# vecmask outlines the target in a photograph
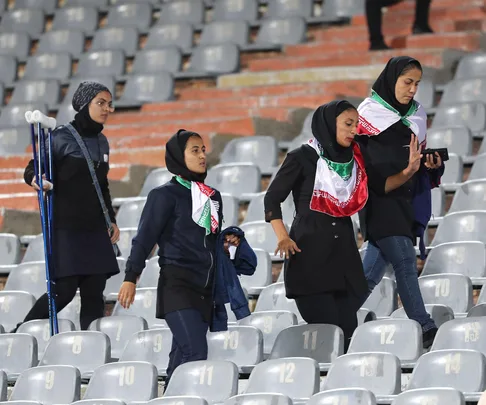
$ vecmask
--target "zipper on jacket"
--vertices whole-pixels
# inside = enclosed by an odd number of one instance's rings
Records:
[[[209,268],[207,276],[207,279],[204,287],[206,288],[208,286],[211,270],[213,266],[213,254],[212,256],[211,252],[208,252],[210,256],[211,260],[210,268]],[[203,238],[204,244],[204,246],[207,250],[206,241],[206,235],[205,234]]]

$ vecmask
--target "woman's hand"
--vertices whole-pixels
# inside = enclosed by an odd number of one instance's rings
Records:
[[[120,238],[120,231],[117,225],[113,223],[112,224],[112,233],[110,236],[112,245],[118,242]]]
[[[418,139],[416,135],[412,133],[412,135],[409,147],[409,161],[408,165],[406,169],[404,169],[404,174],[409,177],[411,177],[419,170],[421,162],[422,155],[419,146]]]
[[[289,259],[291,255],[295,255],[296,252],[301,252],[301,251],[296,244],[290,237],[288,237],[281,239],[278,243],[275,253],[276,256],[280,251],[280,256],[282,259],[285,255],[285,259]]]
[[[123,308],[128,309],[133,303],[135,298],[136,288],[136,284],[129,281],[124,281],[126,282],[123,282],[120,288],[118,296],[118,300]]]
[[[232,234],[225,235],[224,248],[227,254],[229,252],[229,248],[230,246],[234,246],[238,247],[240,243],[240,239],[239,237]]]
[[[46,180],[46,178],[45,173],[42,177],[43,181],[43,191],[49,191],[51,188],[52,184]],[[31,185],[35,190],[40,191],[40,186],[36,183],[35,176],[31,183]]]
[[[442,165],[442,161],[440,156],[438,152],[435,152],[435,155],[436,163],[434,163],[434,155],[430,154],[427,154],[426,156],[426,160],[425,165],[427,169],[439,169]]]

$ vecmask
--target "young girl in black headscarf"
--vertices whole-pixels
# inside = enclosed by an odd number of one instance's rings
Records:
[[[391,58],[373,86],[371,97],[365,99],[358,109],[360,116],[359,133],[367,136],[358,136],[358,141],[369,157],[369,167],[385,176],[395,175],[402,178],[402,185],[386,195],[378,195],[371,190],[369,200],[365,208],[360,214],[360,225],[365,238],[369,242],[364,259],[364,268],[369,290],[367,297],[382,278],[388,263],[392,263],[396,276],[398,292],[408,317],[420,323],[424,333],[424,346],[429,347],[432,343],[437,329],[434,322],[426,311],[419,287],[414,244],[417,237],[421,240],[422,256],[424,252],[423,235],[431,214],[431,189],[439,184],[443,166],[439,156],[427,155],[427,161],[421,164],[420,150],[426,147],[427,118],[423,107],[413,99],[422,76],[422,69],[419,61],[406,56]],[[406,148],[413,145],[413,150]],[[411,165],[413,159],[417,162]]]

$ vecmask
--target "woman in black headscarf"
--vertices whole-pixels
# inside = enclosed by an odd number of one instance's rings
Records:
[[[369,158],[369,167],[385,176],[397,175],[403,185],[384,195],[380,195],[371,190],[367,205],[360,215],[361,230],[365,238],[369,242],[364,259],[364,269],[368,284],[368,295],[381,280],[389,262],[393,265],[396,277],[398,292],[408,317],[422,324],[424,347],[429,347],[432,343],[438,328],[426,311],[417,280],[416,256],[414,245],[418,236],[421,241],[421,251],[424,258],[423,235],[431,215],[431,189],[439,184],[444,169],[439,156],[427,155],[426,163],[421,163],[420,151],[426,146],[427,117],[423,107],[414,100],[422,74],[422,69],[419,61],[406,56],[391,58],[373,86],[371,97],[365,99],[358,109],[360,115],[358,132],[363,135],[357,138],[360,145]],[[416,165],[411,164],[411,153],[415,153]],[[414,150],[406,149],[410,144]]]
[[[153,189],[149,194],[140,221],[137,234],[133,239],[131,252],[127,261],[125,280],[120,289],[118,299],[123,308],[128,308],[134,302],[137,280],[145,267],[145,262],[157,243],[158,248],[159,264],[161,268],[157,291],[156,317],[166,321],[173,334],[173,340],[167,372],[166,387],[175,368],[183,363],[206,359],[208,350],[206,336],[212,317],[214,304],[213,295],[213,287],[215,279],[217,239],[221,229],[223,217],[221,193],[204,184],[207,173],[206,158],[206,148],[200,134],[181,129],[166,143],[166,166],[174,176],[167,184]],[[231,245],[236,246],[240,245],[240,238],[232,234],[226,236],[225,250]]]

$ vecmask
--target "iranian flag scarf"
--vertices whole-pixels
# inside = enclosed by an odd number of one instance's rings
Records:
[[[179,176],[176,176],[176,180],[182,185],[191,191],[192,203],[192,218],[196,224],[204,228],[206,235],[216,232],[219,226],[219,219],[217,203],[209,198],[214,195],[215,191],[204,183],[192,181],[188,181]]]
[[[318,155],[317,168],[315,176],[314,189],[310,204],[310,209],[316,211],[321,212],[334,217],[349,217],[361,210],[365,205],[368,199],[367,176],[365,171],[364,162],[359,146],[353,142],[353,157],[348,163],[339,163],[333,162],[323,156],[323,151],[317,140],[314,138],[308,141],[308,145],[314,149]]]

